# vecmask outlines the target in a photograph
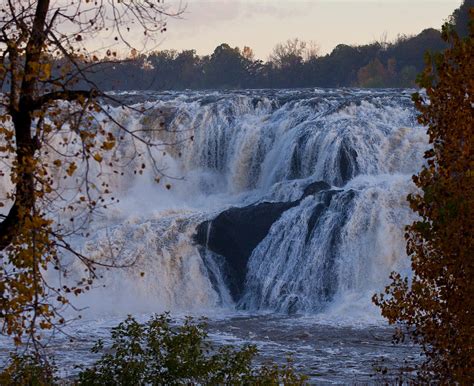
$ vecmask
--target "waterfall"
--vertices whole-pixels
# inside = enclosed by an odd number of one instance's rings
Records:
[[[126,170],[123,179],[115,178],[110,185],[121,201],[94,223],[94,237],[86,245],[78,238],[75,243],[98,260],[107,255],[106,246],[111,243],[120,247],[123,254],[137,257],[134,267],[103,272],[105,288],[85,296],[84,303],[97,302],[102,307],[100,291],[114,292],[126,305],[148,310],[233,307],[284,312],[322,312],[330,305],[347,295],[353,299],[354,294],[365,297],[387,284],[389,272],[394,269],[409,272],[403,238],[404,226],[415,218],[406,204],[406,195],[414,189],[410,176],[420,169],[427,144],[425,130],[417,125],[409,90],[361,90],[353,89],[317,90],[257,90],[212,92],[120,93],[115,95],[145,109],[144,115],[137,112],[123,113],[119,108],[109,107],[112,114],[127,127],[152,129],[164,124],[165,130],[157,134],[157,138],[174,145],[164,145],[154,153],[160,166],[167,174],[158,185],[148,170],[141,177]],[[251,235],[255,226],[266,233],[250,241],[242,255],[225,256],[212,249],[213,232],[227,232],[222,243],[240,238],[243,231],[238,224],[242,224]],[[232,264],[241,264],[246,272],[237,297],[228,285],[235,278]],[[264,225],[260,223],[267,207],[273,210],[272,222]],[[322,180],[329,187],[309,193],[308,186]],[[131,144],[124,143],[118,151],[131,155]],[[204,241],[194,234],[205,223]],[[70,270],[80,272],[79,264],[72,262]],[[169,182],[172,189],[163,188]]]

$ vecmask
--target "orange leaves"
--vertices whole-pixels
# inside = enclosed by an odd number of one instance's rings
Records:
[[[66,170],[67,175],[71,177],[75,172],[77,170],[77,166],[75,162],[71,162]]]
[[[40,71],[39,78],[41,81],[45,81],[49,79],[51,76],[51,63],[45,63],[40,66]]]
[[[7,153],[15,153],[14,139],[15,140],[14,134],[14,130],[6,125],[10,121],[11,117],[5,113],[0,116],[0,152]]]
[[[104,134],[105,138],[101,146],[101,149],[105,151],[109,151],[113,149],[116,145],[116,141],[114,135],[110,132],[106,132],[108,133]]]
[[[451,46],[442,54],[426,57],[426,67],[419,79],[419,85],[426,88],[427,99],[415,93],[413,100],[420,113],[418,121],[426,126],[432,148],[425,153],[426,164],[413,180],[423,194],[412,194],[407,198],[412,209],[420,218],[406,228],[407,249],[412,262],[413,276],[410,286],[399,274],[391,276],[392,283],[386,290],[385,295],[374,296],[374,301],[391,323],[401,323],[413,329],[412,339],[421,343],[427,359],[419,371],[426,381],[444,383],[463,383],[470,384],[474,382],[474,358],[472,354],[474,317],[472,311],[474,307],[474,261],[473,257],[474,233],[474,183],[471,170],[474,163],[474,82],[466,82],[474,73],[474,23],[471,21],[471,35],[464,40],[459,39],[450,26],[443,26],[443,36]]]

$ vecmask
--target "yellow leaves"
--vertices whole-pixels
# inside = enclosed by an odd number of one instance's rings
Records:
[[[51,76],[51,63],[47,62],[46,63],[42,62],[31,62],[31,60],[28,64],[28,69],[25,75],[25,80],[30,81],[37,78],[42,81],[44,81],[48,80]]]
[[[40,321],[39,325],[41,329],[51,329],[52,327],[52,323],[45,321]]]
[[[39,78],[41,81],[45,81],[49,79],[51,76],[51,63],[45,63],[40,66],[40,73]]]
[[[0,121],[1,123],[5,123],[11,121],[11,116],[7,114],[1,114],[0,117]],[[0,127],[0,134],[4,133],[1,131],[6,129],[4,127]]]
[[[96,135],[95,133],[85,130],[80,130],[79,135],[82,141],[84,142],[89,139],[94,139]]]
[[[0,275],[2,279],[2,292],[1,313],[9,316],[4,319],[5,329],[8,334],[13,335],[16,343],[21,343],[22,334],[33,332],[36,328],[47,329],[52,327],[54,313],[49,304],[41,302],[35,302],[36,298],[42,299],[46,291],[43,276],[39,273],[42,269],[46,269],[49,262],[57,258],[55,246],[51,239],[51,228],[52,220],[45,218],[40,214],[34,213],[26,207],[20,207],[18,214],[18,226],[16,235],[9,249],[4,251],[4,257],[10,263],[6,265],[0,265]],[[29,317],[34,313],[37,326]],[[24,309],[31,309],[31,313],[24,314]]]
[[[25,80],[29,81],[37,77],[39,73],[40,67],[40,63],[36,62],[31,62],[31,60],[28,64],[28,72],[25,76]]]
[[[95,153],[93,156],[94,160],[100,163],[102,162],[103,158],[99,153]]]
[[[14,137],[14,130],[10,128],[8,128],[4,126],[0,126],[0,135],[3,135],[6,141],[11,141]],[[8,120],[6,119],[8,118],[3,115],[1,117],[0,115],[0,120],[2,120],[2,123],[6,123]]]
[[[80,105],[84,105],[86,100],[85,96],[81,95],[79,95],[76,100]]]
[[[107,140],[102,144],[101,148],[106,151],[112,150],[115,146],[116,142],[115,143],[115,139],[111,139],[113,140]]]
[[[77,166],[75,162],[71,162],[66,170],[67,175],[71,177],[75,172],[77,170]]]

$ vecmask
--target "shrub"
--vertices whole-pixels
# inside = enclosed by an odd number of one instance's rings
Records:
[[[106,348],[103,341],[99,340],[93,348],[93,352],[102,354],[101,358],[90,368],[84,369],[79,375],[78,384],[83,385],[147,385],[170,384],[240,384],[244,383],[261,384],[303,384],[305,377],[296,374],[290,361],[283,367],[273,364],[262,366],[252,366],[258,350],[254,346],[248,345],[236,350],[230,346],[217,347],[210,342],[205,323],[188,318],[182,325],[174,325],[168,314],[151,317],[151,319],[143,325],[130,316],[113,329],[111,334],[112,344],[110,348]]]

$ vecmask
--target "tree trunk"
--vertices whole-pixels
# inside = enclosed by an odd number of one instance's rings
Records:
[[[45,33],[46,20],[51,0],[39,0],[37,6],[30,36],[25,53],[25,72],[22,79],[18,102],[14,96],[17,85],[14,76],[12,77],[9,113],[12,117],[15,131],[16,151],[16,167],[17,173],[15,182],[15,201],[8,214],[0,225],[0,251],[9,246],[21,227],[22,220],[33,210],[35,202],[34,179],[34,155],[36,148],[31,132],[33,106],[38,78],[38,66],[40,62],[42,49],[46,38]],[[12,68],[11,73],[17,73],[18,68]]]

